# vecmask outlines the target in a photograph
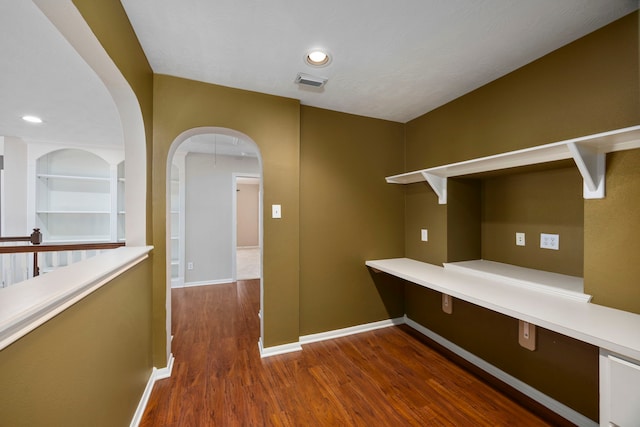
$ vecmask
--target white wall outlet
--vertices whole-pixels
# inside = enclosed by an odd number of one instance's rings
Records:
[[[282,214],[281,205],[277,204],[278,205],[274,204],[273,206],[272,204],[272,218],[276,218],[275,219],[283,217],[282,216]]]
[[[428,230],[426,229],[421,229],[421,241],[428,241]]]
[[[192,270],[194,269],[194,265],[193,262],[188,262],[187,265],[187,270]]]
[[[552,234],[540,233],[540,247],[547,249],[559,250],[559,234]]]
[[[525,233],[517,232],[516,233],[516,245],[519,246],[525,246]]]

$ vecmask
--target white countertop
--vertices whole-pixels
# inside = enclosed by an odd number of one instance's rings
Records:
[[[417,284],[491,310],[516,318],[640,361],[640,315],[552,294],[521,286],[515,286],[505,281],[485,278],[455,270],[406,258],[365,261],[367,266]]]

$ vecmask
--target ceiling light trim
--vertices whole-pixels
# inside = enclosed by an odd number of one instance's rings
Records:
[[[305,63],[315,68],[320,68],[328,66],[332,60],[332,56],[326,49],[322,48],[315,48],[307,51],[304,57]],[[319,57],[324,55],[324,57]],[[319,58],[316,58],[317,55]]]

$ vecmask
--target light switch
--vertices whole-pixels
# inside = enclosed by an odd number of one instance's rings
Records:
[[[278,205],[274,204],[273,206],[272,204],[272,218],[276,219],[277,218],[281,218],[282,213],[281,210],[281,205],[277,204]]]
[[[426,242],[427,240],[428,242],[428,230],[426,229],[421,229],[421,240]]]

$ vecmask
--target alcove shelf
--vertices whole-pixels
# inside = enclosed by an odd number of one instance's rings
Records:
[[[604,198],[605,193],[606,153],[632,149],[640,147],[640,125],[634,126],[543,145],[460,162],[410,172],[386,177],[387,183],[402,184],[407,184],[426,181],[438,196],[439,204],[447,204],[447,178],[474,174],[569,159],[573,159],[584,181],[583,197],[587,199],[593,199]]]
[[[488,260],[471,260],[443,264],[445,270],[454,271],[490,280],[497,281],[518,287],[586,303],[591,301],[592,296],[584,293],[584,278],[527,268]]]

